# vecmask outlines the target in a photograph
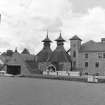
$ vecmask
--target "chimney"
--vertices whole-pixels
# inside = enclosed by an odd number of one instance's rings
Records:
[[[101,42],[104,43],[105,43],[105,38],[101,38]]]

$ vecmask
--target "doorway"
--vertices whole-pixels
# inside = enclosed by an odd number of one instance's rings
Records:
[[[21,66],[19,65],[7,65],[7,72],[8,74],[19,75],[21,72]]]

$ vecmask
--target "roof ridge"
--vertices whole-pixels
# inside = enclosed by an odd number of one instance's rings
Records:
[[[102,51],[100,52],[105,51],[105,44],[98,42],[93,41],[89,41],[81,45],[80,50],[80,51],[85,52],[91,52],[89,51],[94,52],[98,52]]]
[[[82,39],[81,39],[76,35],[75,35],[69,40],[78,40],[82,41]]]
[[[53,62],[70,62],[70,59],[69,61],[68,56],[65,49],[64,50],[64,46],[59,47],[61,46],[58,47],[58,45],[56,48],[52,53],[48,61]]]

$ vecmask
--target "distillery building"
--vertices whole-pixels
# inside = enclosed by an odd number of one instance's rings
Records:
[[[102,38],[100,42],[96,42],[92,40],[88,41],[89,42],[83,43],[81,45],[82,40],[77,36],[76,35],[70,39],[70,51],[71,55],[72,65],[73,70],[81,70],[83,73],[88,74],[103,75],[105,75],[105,38]]]

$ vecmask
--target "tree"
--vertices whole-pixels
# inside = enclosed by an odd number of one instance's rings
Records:
[[[25,54],[30,54],[29,50],[27,48],[23,48],[25,49],[20,53]]]
[[[11,56],[13,55],[13,51],[11,50],[7,50],[7,51],[2,53],[2,55]]]

